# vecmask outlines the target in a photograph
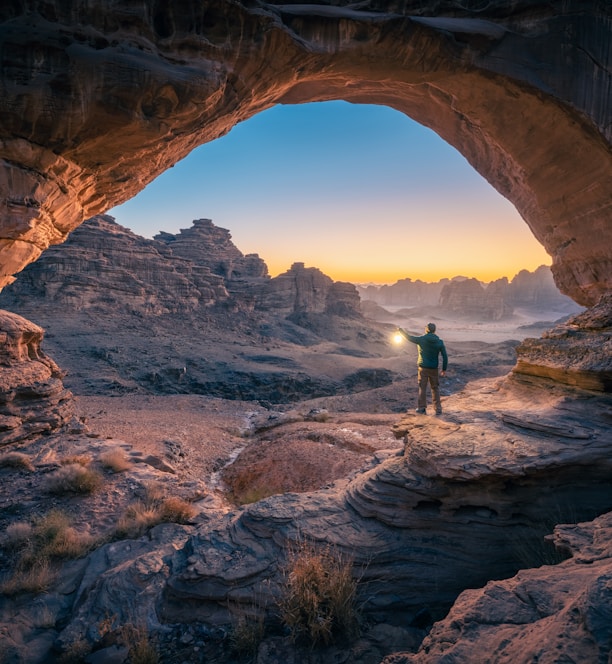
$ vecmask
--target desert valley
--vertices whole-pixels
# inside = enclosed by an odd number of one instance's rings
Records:
[[[517,570],[565,560],[573,549],[574,530],[556,525],[595,518],[611,504],[605,455],[610,413],[609,400],[588,390],[575,402],[575,389],[551,384],[542,392],[536,377],[515,373],[518,346],[531,334],[550,328],[570,331],[585,311],[557,290],[547,267],[487,285],[463,277],[431,284],[406,279],[386,288],[335,282],[315,268],[298,263],[274,279],[258,255],[242,255],[226,230],[203,218],[175,235],[163,233],[147,241],[102,215],[88,221],[26,269],[0,295],[0,306],[33,322],[5,313],[8,347],[27,356],[52,376],[16,392],[5,408],[2,463],[3,595],[5,661],[139,661],[132,642],[162,662],[382,662],[410,661],[435,622],[435,631],[461,592],[503,578],[511,589]],[[349,560],[355,582],[350,630],[334,617],[324,638],[283,616],[283,596],[296,545],[312,557],[311,542],[325,542],[334,565]],[[428,320],[435,320],[448,345],[450,369],[442,384],[443,416],[416,415],[416,346],[391,341],[397,324],[419,334]],[[575,639],[571,626],[560,617],[538,637]],[[469,625],[495,644],[488,606]],[[531,583],[553,585],[554,572],[538,572]],[[27,417],[9,417],[21,399],[30,404]],[[557,594],[551,592],[546,610],[556,615]]]
[[[319,1],[314,4],[253,0],[178,0],[174,2],[11,0],[0,8],[0,664],[528,664],[603,664],[612,661],[612,125],[612,8],[599,1]],[[302,260],[299,246],[287,247],[287,271],[272,277],[263,259],[234,245],[230,233],[205,217],[145,240],[107,215],[194,151],[269,108],[331,101],[389,107],[433,131],[509,202],[549,257],[551,265],[484,283],[469,273],[429,282],[416,279],[407,263],[404,279],[385,285],[338,281]],[[416,347],[391,341],[397,325],[418,335],[433,321],[449,352],[449,371],[441,378],[442,414],[416,412]],[[245,179],[228,159],[228,199],[244,200]],[[428,217],[417,208],[400,210],[402,231]],[[280,200],[284,183],[255,162]],[[439,238],[404,250],[436,253]],[[382,213],[394,204],[391,195],[377,199]],[[453,222],[467,233],[471,220],[458,216]],[[305,188],[304,197],[320,203],[325,197]]]

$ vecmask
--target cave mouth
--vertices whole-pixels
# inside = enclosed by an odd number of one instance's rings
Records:
[[[335,101],[273,107],[234,127],[228,135],[199,147],[127,202],[108,211],[120,224],[147,238],[159,230],[175,233],[190,220],[205,217],[230,231],[239,250],[262,255],[273,277],[285,271],[295,261],[318,267],[335,280],[356,283],[391,283],[407,278],[431,281],[462,275],[488,282],[504,277],[510,279],[523,269],[531,271],[544,264],[550,265],[550,259],[511,204],[496,192],[456,151],[430,130],[389,107]],[[240,196],[236,196],[237,183],[241,183]]]

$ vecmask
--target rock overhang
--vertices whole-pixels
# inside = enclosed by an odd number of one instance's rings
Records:
[[[137,9],[122,1],[106,7],[27,2],[0,11],[0,40],[3,64],[0,139],[0,196],[6,210],[1,220],[0,280],[4,283],[48,246],[59,242],[86,218],[125,201],[196,146],[226,133],[234,124],[275,104],[336,99],[389,105],[430,127],[456,147],[485,178],[515,205],[551,257],[558,287],[581,304],[594,305],[612,283],[612,193],[609,187],[612,171],[610,108],[607,97],[610,81],[608,42],[612,26],[612,13],[596,3],[570,2],[557,9],[544,2],[490,3],[486,11],[469,11],[455,1],[415,7],[373,1],[357,10],[349,5],[213,2],[184,1],[163,6],[144,4]]]

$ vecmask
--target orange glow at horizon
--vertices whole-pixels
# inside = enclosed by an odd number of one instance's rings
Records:
[[[308,267],[315,267],[334,280],[361,283],[391,284],[406,278],[428,282],[459,276],[474,278],[486,283],[505,277],[511,280],[522,269],[533,271],[542,265],[551,266],[551,259],[513,207],[508,203],[506,219],[497,224],[493,221],[455,212],[455,222],[451,224],[429,217],[426,222],[400,219],[381,221],[378,229],[369,223],[359,222],[359,214],[352,216],[353,223],[330,221],[325,228],[314,233],[307,223],[293,223],[276,232],[273,238],[268,237],[265,252],[257,252],[257,236],[240,238],[236,243],[246,253],[258,253],[266,263],[271,277],[286,272],[294,262],[302,262]]]

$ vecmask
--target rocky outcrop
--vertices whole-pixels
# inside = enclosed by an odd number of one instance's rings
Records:
[[[429,283],[418,280],[414,281],[409,278],[399,280],[395,284],[378,286],[371,285],[365,286],[356,286],[363,300],[369,300],[384,306],[437,306],[442,288],[449,283],[449,279],[443,279],[437,282]]]
[[[165,232],[160,233],[153,238],[166,244],[171,248],[174,255],[188,260],[198,266],[208,268],[213,274],[221,276],[226,282],[238,279],[254,279],[268,277],[268,271],[265,262],[256,254],[243,255],[241,251],[231,242],[231,235],[228,230],[215,226],[210,219],[199,219],[192,222],[192,227],[188,229],[183,229],[176,235]]]
[[[544,333],[540,339],[527,338],[517,348],[517,363],[513,371],[517,374],[523,374],[542,377],[588,390],[612,392],[612,296],[607,296],[595,307],[575,316]]]
[[[263,310],[276,312],[283,315],[311,313],[326,313],[344,316],[360,316],[360,299],[356,288],[351,284],[343,282],[335,282],[317,268],[307,268],[302,262],[296,262],[285,272],[272,279],[262,288],[257,307]]]
[[[523,269],[509,281],[505,278],[486,283],[460,276],[431,283],[403,279],[391,285],[377,286],[356,286],[363,299],[383,305],[411,307],[433,307],[441,305],[454,314],[465,315],[486,320],[498,320],[512,314],[513,308],[525,308],[545,312],[549,311],[575,313],[579,308],[570,298],[560,292],[555,283],[550,268],[543,265],[532,272]]]
[[[359,311],[359,297],[352,283],[334,282],[317,269],[298,265],[276,279],[270,279],[264,262],[257,255],[244,255],[232,244],[230,233],[206,220],[197,220],[192,227],[176,235],[160,234],[157,240],[147,240],[116,224],[110,216],[98,216],[77,228],[63,245],[51,248],[0,293],[0,305],[33,319],[48,330],[46,346],[68,373],[69,386],[80,394],[113,394],[144,390],[159,394],[189,393],[213,395],[230,399],[263,399],[279,403],[359,389],[380,381],[385,369],[379,365],[364,370],[360,380],[353,379],[354,364],[341,361],[346,367],[331,378],[326,368],[309,366],[302,347],[328,340],[332,352],[370,356],[388,353],[386,338],[374,323],[365,322]]]
[[[504,278],[490,283],[485,287],[481,282],[475,279],[454,280],[443,287],[440,296],[439,305],[444,311],[456,316],[479,320],[500,320],[511,315],[513,311],[506,298],[508,287],[508,280]]]
[[[509,664],[513,662],[537,661],[546,664],[563,661],[588,662],[609,662],[612,639],[612,589],[609,582],[612,572],[612,514],[607,514],[590,523],[556,526],[553,539],[556,546],[570,555],[571,559],[557,565],[522,571],[515,577],[504,581],[491,581],[482,589],[466,591],[459,596],[448,616],[441,622],[435,625],[416,654],[395,654],[383,660],[383,664],[437,664],[442,661],[452,664],[471,661],[476,647],[479,664]]]
[[[559,387],[545,392],[538,383],[515,379],[508,381],[481,381],[468,392],[446,399],[444,419],[408,415],[395,426],[395,434],[406,442],[403,456],[392,455],[366,472],[316,493],[277,495],[197,526],[182,543],[170,538],[177,551],[158,546],[159,555],[150,549],[158,534],[136,548],[139,562],[127,565],[125,548],[110,546],[90,561],[91,572],[83,575],[73,613],[60,639],[64,643],[100,638],[88,627],[107,611],[109,599],[120,589],[124,601],[113,606],[118,625],[130,619],[131,607],[138,601],[140,621],[162,631],[178,624],[212,630],[231,625],[237,614],[267,616],[267,626],[278,620],[277,603],[282,591],[282,568],[293,547],[304,541],[330,547],[352,558],[361,605],[370,621],[410,628],[443,617],[463,590],[484,586],[489,580],[510,577],[520,568],[540,566],[550,552],[542,542],[555,523],[593,518],[612,505],[610,448],[612,444],[605,413],[606,397],[589,395],[580,400],[570,400],[571,391]],[[558,608],[574,600],[563,594],[567,585],[563,580],[571,563],[550,569],[549,606]],[[607,593],[592,591],[588,596],[589,616],[607,611]],[[445,627],[456,631],[480,628],[467,613]],[[514,580],[486,586],[510,588],[534,577],[535,572],[521,572]],[[580,647],[581,627],[575,620],[565,648]],[[584,553],[597,563],[601,574],[609,547]],[[521,615],[526,624],[539,612],[532,602]],[[492,394],[504,398],[504,411],[492,409]],[[577,560],[573,567],[584,579],[592,572]],[[143,579],[150,579],[147,596],[143,596]],[[496,612],[482,630],[499,621]],[[535,591],[525,583],[525,594],[532,595]],[[367,662],[354,653],[353,662]]]
[[[43,329],[18,315],[0,310],[0,447],[19,441],[23,441],[35,435],[50,433],[68,422],[73,414],[72,394],[63,387],[61,372],[58,367],[40,348],[43,337]]]
[[[48,246],[60,242],[85,219],[125,201],[200,144],[225,134],[237,123],[277,103],[296,103],[333,99],[389,105],[428,126],[460,151],[483,176],[513,203],[552,258],[554,277],[561,290],[583,305],[594,305],[612,286],[612,228],[610,224],[612,159],[608,96],[611,77],[609,42],[611,19],[608,5],[593,1],[508,3],[498,0],[473,8],[456,0],[432,3],[383,3],[371,0],[356,7],[347,1],[309,5],[215,1],[212,5],[188,0],[175,4],[90,3],[75,9],[70,3],[25,1],[6,4],[0,11],[0,42],[2,54],[0,156],[0,199],[3,211],[0,238],[0,286],[10,282],[13,276]]]
[[[200,307],[205,307],[227,299],[228,295],[223,278],[212,273],[208,267],[194,264],[190,261],[176,255],[162,243],[142,238],[116,223],[111,216],[99,216],[91,219],[74,231],[62,246],[50,248],[41,261],[34,263],[21,273],[15,283],[4,289],[0,297],[3,307],[16,309],[31,306],[34,301],[44,302],[58,311],[94,310],[158,315],[172,313],[189,312]]]
[[[561,293],[555,284],[552,272],[549,267],[542,265],[533,272],[522,270],[508,283],[508,292],[506,296],[513,307],[538,307],[545,310],[550,309],[571,310],[573,303],[571,299]]]

